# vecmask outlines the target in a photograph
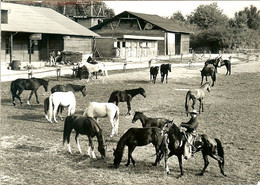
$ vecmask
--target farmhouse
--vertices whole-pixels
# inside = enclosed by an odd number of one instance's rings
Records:
[[[189,50],[190,32],[186,29],[170,20],[165,19],[157,15],[153,15],[124,11],[114,17],[99,24],[95,26],[90,28],[93,31],[102,36],[96,40],[96,47],[101,55],[105,57],[109,57],[128,58],[152,58],[159,55],[172,55],[187,54]]]
[[[47,61],[49,58],[49,53],[52,51],[64,51],[79,52],[83,54],[92,54],[95,37],[99,37],[100,36],[81,25],[60,14],[52,9],[32,6],[20,5],[21,4],[5,3],[1,2],[1,50],[1,61],[7,62],[11,62],[14,60],[18,60],[22,62],[35,61]]]

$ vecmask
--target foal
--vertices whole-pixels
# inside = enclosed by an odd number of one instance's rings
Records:
[[[156,80],[159,70],[159,66],[154,66],[150,67],[150,82],[154,84],[155,84]]]

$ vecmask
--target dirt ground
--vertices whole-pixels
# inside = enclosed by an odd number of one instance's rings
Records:
[[[113,148],[115,148],[120,137],[131,127],[142,127],[139,121],[134,124],[131,122],[133,115],[126,116],[126,103],[119,103],[120,117],[119,134],[113,138],[109,137],[111,126],[107,118],[100,119],[99,123],[104,132],[108,148],[106,160],[102,160],[97,150],[97,143],[95,139],[95,152],[98,159],[92,159],[87,156],[87,147],[88,141],[86,136],[80,136],[80,142],[84,155],[79,154],[74,138],[74,131],[71,136],[72,155],[68,153],[67,147],[62,146],[63,124],[62,120],[57,124],[49,124],[44,116],[43,107],[43,101],[51,92],[44,94],[43,87],[38,90],[40,105],[36,104],[34,95],[30,105],[20,106],[18,102],[16,107],[12,106],[10,91],[10,82],[1,83],[1,100],[0,175],[0,184],[184,184],[258,184],[260,173],[260,143],[259,139],[260,87],[260,62],[252,61],[248,62],[238,62],[232,66],[232,75],[227,76],[225,67],[218,69],[217,80],[211,92],[206,94],[204,102],[205,112],[199,115],[199,124],[198,133],[206,133],[211,137],[220,139],[225,150],[225,170],[227,177],[222,176],[215,160],[209,159],[209,165],[204,176],[196,176],[203,167],[202,155],[198,153],[191,159],[183,161],[184,176],[179,179],[177,178],[180,173],[176,156],[169,158],[170,175],[166,175],[162,161],[161,166],[155,167],[151,165],[155,159],[155,150],[151,144],[143,147],[137,147],[133,153],[133,157],[136,161],[136,166],[124,167],[127,159],[127,147],[125,151],[123,159],[118,169],[113,169]],[[184,108],[185,95],[188,89],[199,87],[201,79],[200,74],[201,67],[192,66],[190,67],[180,67],[172,68],[168,84],[160,84],[158,75],[157,84],[149,84],[149,69],[140,69],[117,73],[112,73],[102,81],[89,82],[81,81],[67,77],[62,78],[62,84],[70,83],[85,84],[87,88],[87,97],[82,97],[80,93],[75,94],[77,102],[75,115],[82,115],[88,103],[92,101],[107,102],[109,96],[113,90],[121,90],[142,87],[146,90],[147,98],[138,95],[132,101],[132,111],[142,111],[149,117],[162,117],[174,120],[175,124],[179,126],[180,122],[188,120]],[[55,78],[50,78],[49,92],[51,87],[59,83]],[[30,92],[25,92],[21,95],[25,101]],[[64,117],[67,111],[63,113]]]

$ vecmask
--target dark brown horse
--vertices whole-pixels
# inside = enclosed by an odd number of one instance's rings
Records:
[[[165,82],[164,81],[164,76],[166,79],[166,83],[168,83],[168,71],[171,72],[171,64],[162,64],[160,67],[161,79],[161,83]]]
[[[30,101],[33,94],[34,92],[36,99],[36,101],[39,105],[38,94],[37,96],[37,91],[40,86],[43,86],[46,93],[48,90],[48,82],[50,82],[40,78],[32,78],[30,79],[17,79],[11,82],[11,86],[10,88],[12,95],[13,104],[14,106],[16,105],[15,101],[15,97],[20,100],[20,104],[22,105],[23,103],[20,97],[20,96],[24,90],[31,90],[30,96],[29,97],[27,101],[27,104],[30,105]],[[18,90],[18,94],[17,92]]]
[[[201,79],[201,84],[202,86],[204,77],[206,77],[206,82],[207,80],[207,76],[210,76],[212,79],[212,87],[213,87],[216,80],[216,68],[211,64],[207,64],[209,65],[204,66],[202,70],[201,71],[201,75],[202,81]]]
[[[117,90],[112,92],[108,101],[110,103],[115,103],[118,107],[118,103],[121,102],[127,102],[128,112],[126,113],[130,115],[131,108],[131,104],[130,103],[133,98],[134,97],[139,94],[141,94],[145,99],[146,95],[145,91],[144,89],[140,87],[141,88],[127,90],[121,91]]]
[[[161,129],[154,127],[152,127],[148,128],[131,128],[122,136],[118,142],[116,150],[114,150],[114,168],[118,168],[120,164],[122,159],[125,146],[128,146],[128,159],[126,165],[127,166],[129,166],[131,160],[134,167],[135,165],[135,161],[132,156],[132,153],[136,147],[137,146],[143,146],[147,145],[151,142],[154,146],[156,151],[156,159],[154,164],[152,165],[156,165],[158,164],[160,160],[160,156],[165,156],[165,159],[167,154],[165,152],[167,151],[166,146],[166,140],[163,134]],[[159,155],[158,155],[160,150],[161,152],[159,157]]]
[[[209,163],[208,156],[209,156],[218,161],[220,171],[225,177],[226,175],[224,172],[224,150],[221,143],[217,138],[213,139],[204,134],[202,134],[197,136],[193,144],[193,145],[196,149],[195,153],[201,151],[203,156],[204,164],[204,166],[202,170],[198,175],[203,175]],[[168,148],[170,151],[167,158],[166,159],[166,165],[165,163],[167,175],[170,172],[167,163],[168,158],[169,158],[174,155],[178,156],[179,165],[181,173],[180,176],[184,175],[182,165],[182,156],[184,153],[184,148],[186,140],[184,139],[183,134],[177,126],[173,123],[168,123],[170,124],[166,124],[163,130],[165,129],[167,133],[168,137]],[[159,153],[159,158],[164,154],[160,154],[161,150]]]
[[[146,116],[141,112],[135,112],[134,117],[133,115],[132,123],[134,123],[138,120],[140,120],[142,124],[142,125],[144,128],[147,127],[157,127],[162,129],[165,124],[170,121],[170,120],[163,118],[150,118]]]
[[[226,66],[227,71],[226,74],[227,76],[228,74],[231,75],[231,64],[230,60],[223,60],[221,56],[218,66],[219,67]]]
[[[217,74],[217,67],[220,67],[218,66],[221,59],[221,56],[218,56],[220,57],[216,57],[215,59],[209,59],[206,61],[204,66],[206,66],[210,64],[214,66]]]
[[[155,84],[156,80],[159,70],[159,66],[153,66],[151,67],[150,68],[150,82]]]

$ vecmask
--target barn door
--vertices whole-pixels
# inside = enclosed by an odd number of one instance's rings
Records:
[[[180,55],[181,53],[181,34],[175,34],[175,53],[176,55]]]

